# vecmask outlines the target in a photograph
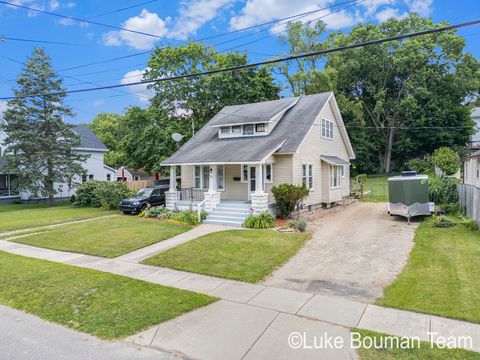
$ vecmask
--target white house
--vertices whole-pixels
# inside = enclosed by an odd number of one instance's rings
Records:
[[[181,189],[177,189],[173,180],[166,196],[167,207],[172,208],[197,205],[205,208],[209,214],[206,223],[222,223],[240,225],[250,209],[258,213],[267,210],[274,211],[275,200],[271,192],[271,187],[283,183],[304,184],[311,190],[304,202],[304,207],[328,206],[345,198],[350,193],[350,162],[355,156],[333,92],[270,101],[225,107],[208,122],[197,134],[161,165],[170,167],[170,179],[175,179],[177,168],[181,168]]]
[[[86,125],[78,125],[73,130],[80,135],[81,141],[79,147],[74,149],[76,152],[89,155],[88,159],[82,165],[86,171],[85,175],[78,175],[74,178],[76,183],[81,183],[93,179],[105,180],[112,181],[116,180],[115,175],[116,170],[104,164],[104,154],[109,150]],[[3,141],[5,135],[0,131],[0,202],[10,202],[15,199],[30,200],[31,194],[27,192],[19,192],[15,187],[14,174],[7,174],[1,172],[6,162],[1,158],[4,150]],[[54,184],[59,192],[55,198],[65,198],[69,197],[75,193],[75,188],[68,188],[67,184]]]

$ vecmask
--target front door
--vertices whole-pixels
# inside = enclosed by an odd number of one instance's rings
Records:
[[[249,200],[251,200],[251,193],[255,192],[256,186],[256,171],[255,167],[250,167],[249,176],[249,193],[248,191],[249,196]]]

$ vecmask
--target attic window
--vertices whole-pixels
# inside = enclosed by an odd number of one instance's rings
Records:
[[[252,124],[247,124],[249,125],[244,125],[243,128],[243,135],[253,135],[254,133],[254,125]]]
[[[256,124],[255,127],[255,132],[257,133],[261,133],[266,132],[266,124],[264,123],[259,123],[261,124]]]
[[[230,127],[221,127],[220,131],[222,135],[223,134],[230,134]]]
[[[241,134],[242,132],[242,126],[240,125],[236,125],[238,126],[232,126],[231,130],[232,134]]]

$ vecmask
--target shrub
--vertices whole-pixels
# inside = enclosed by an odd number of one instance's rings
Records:
[[[442,210],[444,210],[447,215],[459,215],[460,213],[460,208],[458,204],[456,203],[446,203],[448,204],[444,204],[441,206]]]
[[[80,207],[100,207],[101,205],[100,200],[97,193],[96,194],[96,190],[100,185],[101,181],[97,180],[90,180],[79,185],[76,191],[76,199],[74,205]]]
[[[288,221],[287,226],[290,228],[294,229],[298,229],[298,222],[293,220],[289,220],[291,221]]]
[[[446,217],[447,216],[440,215],[442,216],[435,216],[434,215],[432,227],[442,228],[446,228],[454,226],[456,223],[452,220]]]
[[[200,223],[198,219],[198,215],[196,211],[192,210],[181,211],[175,210],[169,210],[162,206],[156,206],[145,210],[142,214],[143,217],[150,218],[155,218],[165,220],[172,220],[191,225],[197,225]],[[205,215],[206,218],[206,212]]]
[[[433,169],[430,161],[418,158],[415,158],[408,161],[407,166],[409,170],[416,171],[417,174],[431,174]]]
[[[69,202],[72,204],[75,204],[76,200],[76,196],[74,195],[73,194],[70,198]]]
[[[447,147],[441,147],[434,151],[431,157],[431,163],[435,166],[439,168],[445,175],[452,175],[456,173],[460,167],[461,162],[458,154],[453,150]]]
[[[478,225],[475,221],[474,219],[470,218],[463,218],[461,222],[462,225],[466,228],[473,231],[477,231],[478,229]]]
[[[306,230],[307,224],[305,221],[301,220],[300,220],[297,225],[298,230],[302,232],[304,232]]]
[[[430,200],[438,204],[451,204],[458,203],[458,192],[457,187],[458,181],[456,178],[445,176],[440,177],[429,177],[429,194]]]
[[[101,181],[99,185],[94,191],[100,201],[101,208],[110,209],[118,209],[120,203],[122,199],[128,198],[133,195],[133,191],[127,188],[126,184],[123,182],[119,182]]]
[[[258,215],[254,214],[250,214],[245,220],[244,224],[242,225],[246,228],[259,229],[264,229],[273,228],[275,225],[275,218],[267,211],[265,211]]]
[[[102,207],[106,209],[117,209],[121,200],[130,197],[134,191],[129,190],[123,182],[114,182],[94,180],[91,180],[81,184],[77,189],[74,205],[76,206],[83,207]]]
[[[206,220],[208,213],[204,210],[202,210],[201,213],[201,219],[202,221]]]
[[[356,176],[356,179],[357,183],[363,184],[366,183],[367,179],[368,178],[366,174],[360,174]]]
[[[304,186],[300,186],[289,184],[280,184],[282,185],[275,186],[271,189],[276,201],[276,206],[277,206],[282,217],[285,219],[296,209],[298,205],[309,193],[308,189]]]

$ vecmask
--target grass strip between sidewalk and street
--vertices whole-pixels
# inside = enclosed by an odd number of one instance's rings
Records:
[[[154,325],[171,319],[191,310],[204,306],[216,300],[214,297],[146,282],[108,273],[10,254],[0,251],[0,304],[21,310],[52,322],[105,339],[119,338],[134,334]]]
[[[297,252],[304,243],[311,238],[311,233],[282,233],[272,230],[230,230],[211,233],[200,237],[189,242],[153,256],[142,262],[146,264],[164,267],[254,283],[263,279]]]

